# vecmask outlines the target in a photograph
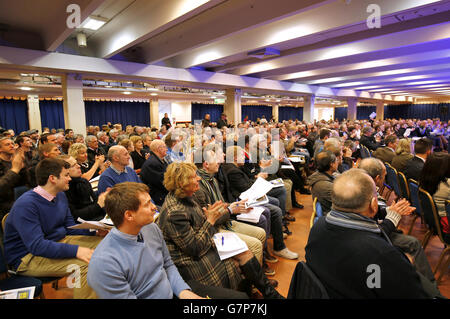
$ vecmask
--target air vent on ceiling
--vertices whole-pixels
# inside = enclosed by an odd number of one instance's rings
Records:
[[[273,57],[278,56],[280,55],[280,51],[276,49],[270,48],[264,48],[262,49],[257,50],[249,52],[248,51],[248,56],[260,59],[264,59]]]

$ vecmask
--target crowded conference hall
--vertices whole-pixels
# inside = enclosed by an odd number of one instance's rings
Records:
[[[168,0],[0,1],[0,299],[238,299],[243,300],[296,299],[448,299],[450,295],[450,21],[450,1],[410,0],[353,1],[229,0]]]

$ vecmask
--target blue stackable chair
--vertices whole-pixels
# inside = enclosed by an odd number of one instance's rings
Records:
[[[385,162],[386,172],[386,180],[387,184],[391,187],[397,196],[398,198],[402,197],[402,191],[400,188],[396,169],[391,166],[390,164],[386,163]]]
[[[422,225],[423,223],[423,216],[420,204],[419,197],[419,186],[417,182],[413,179],[409,179],[408,182],[409,189],[410,193],[410,201],[412,206],[416,208],[414,212],[415,215],[410,227],[410,228],[407,234],[409,235],[411,232],[417,218],[420,217]]]
[[[323,211],[319,202],[318,201],[317,196],[313,201],[313,212],[311,216],[310,223],[310,229],[318,219],[323,216]]]
[[[441,265],[444,258],[450,251],[450,235],[443,232],[439,214],[434,200],[430,194],[425,190],[419,187],[418,194],[419,192],[419,199],[425,222],[428,228],[428,231],[425,236],[424,241],[424,249],[432,236],[436,235],[444,245],[444,249],[441,254],[438,262],[434,271],[435,276],[436,275]],[[436,282],[439,284],[442,277],[447,270],[450,263],[450,258],[448,258],[441,269],[441,273]],[[447,208],[447,214],[449,214],[449,205],[447,200],[446,210]]]

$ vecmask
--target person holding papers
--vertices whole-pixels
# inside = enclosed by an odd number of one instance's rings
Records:
[[[175,162],[168,166],[164,179],[164,185],[169,192],[162,207],[158,223],[161,229],[169,251],[173,260],[184,280],[194,280],[204,285],[249,291],[249,284],[253,284],[262,294],[264,298],[277,299],[282,297],[269,282],[263,271],[259,262],[249,250],[238,254],[230,258],[222,260],[213,237],[217,232],[216,223],[227,211],[227,204],[220,201],[203,208],[193,199],[193,195],[199,190],[199,182],[201,178],[196,173],[197,168],[193,163]],[[239,267],[246,280],[242,279],[237,267]]]
[[[243,149],[237,146],[231,146],[227,148],[227,159],[233,159],[232,163],[223,164],[223,170],[228,179],[232,196],[237,200],[241,194],[251,188],[254,182],[238,167],[243,166]],[[283,237],[282,211],[279,207],[279,201],[275,198],[265,195],[269,198],[269,203],[262,205],[270,210],[270,218],[271,232],[273,239],[274,255],[289,259],[298,259],[298,254],[291,251],[285,245]]]
[[[39,186],[23,194],[14,204],[6,220],[4,242],[4,246],[7,263],[20,275],[36,277],[62,277],[79,270],[80,278],[76,281],[73,294],[75,299],[85,299],[96,298],[96,293],[88,286],[86,278],[89,262],[95,248],[102,239],[88,230],[75,230],[68,228],[75,225],[75,223],[69,209],[66,196],[63,191],[68,191],[70,178],[69,171],[70,165],[61,159],[44,159],[37,165],[36,172],[37,181]],[[106,231],[98,231],[97,235],[104,236]]]
[[[266,220],[270,219],[270,212],[267,208],[263,208],[257,220],[252,223],[256,226],[241,222],[235,220],[241,216],[252,215],[248,213],[255,211],[251,208],[246,209],[244,204],[241,200],[240,202],[235,202],[228,206],[228,211],[216,224],[219,228],[219,232],[235,232],[247,245],[250,250],[264,267],[265,275],[274,275],[275,271],[269,268],[265,262],[263,265],[263,248],[267,249],[266,237],[271,233]],[[212,150],[198,149],[195,158],[203,161],[195,164],[198,168],[197,173],[200,177],[199,190],[194,193],[194,197],[201,207],[207,207],[208,204],[212,205],[217,201],[224,201],[217,181],[214,176],[218,171],[220,164],[223,160],[218,158],[222,154],[217,154]]]

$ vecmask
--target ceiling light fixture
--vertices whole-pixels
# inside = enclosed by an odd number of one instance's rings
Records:
[[[121,93],[128,95],[129,95],[133,92],[125,91]]]
[[[95,16],[91,16],[87,18],[81,26],[80,28],[92,30],[96,31],[97,30],[103,26],[107,21],[107,19],[101,17]]]
[[[21,90],[26,91],[30,91],[33,89],[29,87],[20,87]]]

